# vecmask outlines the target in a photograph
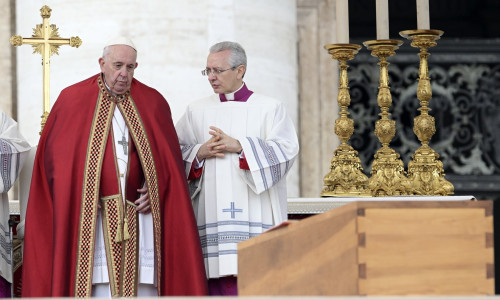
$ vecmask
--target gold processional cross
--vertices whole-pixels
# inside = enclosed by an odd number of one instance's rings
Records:
[[[33,53],[39,53],[42,55],[43,75],[43,111],[41,125],[42,131],[49,114],[50,108],[50,56],[55,53],[59,56],[58,49],[61,45],[69,45],[78,48],[82,43],[81,39],[78,36],[67,39],[59,37],[58,29],[55,24],[50,24],[49,20],[51,13],[51,9],[45,5],[40,9],[43,20],[43,24],[37,24],[33,31],[32,37],[24,38],[18,35],[11,36],[10,43],[14,46],[20,46],[24,44],[30,44],[34,49]]]

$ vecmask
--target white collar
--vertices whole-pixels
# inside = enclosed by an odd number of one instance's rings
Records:
[[[244,85],[244,83],[242,83],[242,85],[235,91],[231,93],[225,94],[226,100],[229,101],[234,101],[235,97],[234,97],[236,92],[238,92]]]

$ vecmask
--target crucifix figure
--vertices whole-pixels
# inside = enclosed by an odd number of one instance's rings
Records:
[[[128,151],[127,152],[128,146],[128,142],[125,136],[122,136],[122,139],[117,143],[120,144],[122,147],[123,145],[123,151],[125,155],[129,154],[127,153]]]
[[[62,45],[69,45],[78,48],[82,43],[81,39],[78,36],[67,39],[59,37],[58,29],[55,24],[50,24],[49,20],[51,13],[51,9],[45,5],[40,9],[43,20],[43,24],[37,24],[33,31],[32,37],[24,38],[18,35],[11,36],[10,43],[14,46],[20,46],[24,44],[28,44],[32,45],[34,49],[33,53],[39,53],[42,55],[43,75],[43,112],[41,126],[42,124],[42,131],[47,119],[50,108],[50,83],[49,79],[50,69],[50,57],[53,53],[58,54],[58,48]]]

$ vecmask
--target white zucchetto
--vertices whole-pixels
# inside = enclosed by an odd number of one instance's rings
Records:
[[[105,47],[116,45],[126,45],[131,47],[135,50],[137,51],[137,49],[131,39],[127,37],[123,36],[118,36],[109,40],[105,45]]]

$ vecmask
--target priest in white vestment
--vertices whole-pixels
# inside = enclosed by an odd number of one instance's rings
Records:
[[[244,49],[236,42],[222,42],[210,47],[206,68],[202,72],[208,79],[216,94],[189,104],[185,113],[176,125],[176,129],[182,149],[183,157],[192,195],[193,204],[204,255],[205,266],[209,280],[209,292],[213,295],[237,295],[236,285],[237,265],[237,243],[258,235],[287,219],[287,200],[286,177],[299,151],[298,139],[293,123],[286,113],[284,104],[275,99],[254,93],[248,89],[243,80],[246,69],[246,55]]]
[[[0,190],[1,194],[0,215],[0,274],[2,278],[0,278],[0,297],[11,297],[9,282],[12,283],[13,275],[12,254],[12,239],[9,226],[9,218],[10,220],[8,192],[13,185],[19,175],[27,155],[31,147],[18,130],[17,122],[12,119],[4,112],[0,111]]]

